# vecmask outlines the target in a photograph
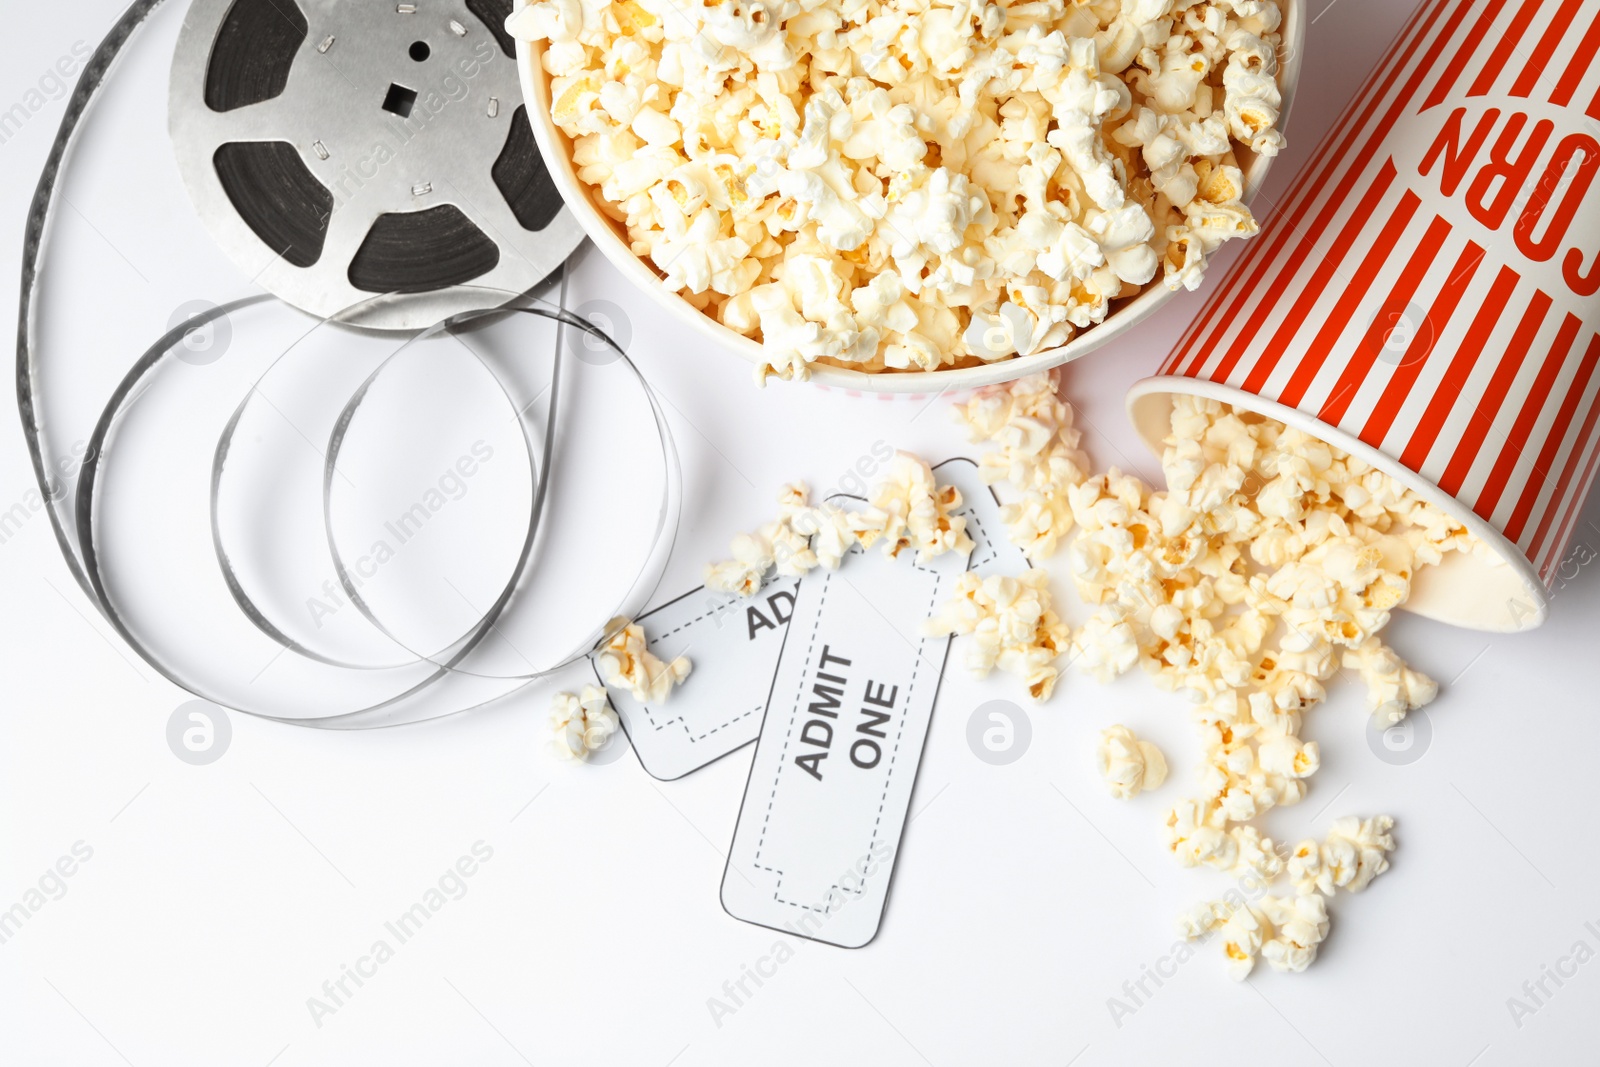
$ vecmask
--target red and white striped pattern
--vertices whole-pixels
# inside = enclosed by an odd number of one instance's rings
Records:
[[[1527,106],[1526,128],[1505,126],[1513,156],[1541,116],[1569,112],[1548,140],[1552,147],[1566,135],[1600,137],[1600,0],[1427,0],[1282,202],[1266,212],[1262,236],[1248,248],[1160,372],[1213,381],[1299,409],[1358,438],[1455,497],[1517,545],[1548,585],[1571,535],[1600,455],[1600,299],[1557,284],[1567,245],[1547,264],[1533,264],[1511,236],[1522,207],[1541,194],[1549,217],[1565,189],[1600,166],[1600,148],[1577,156],[1562,186],[1516,200],[1497,231],[1473,224],[1463,205],[1443,211],[1444,192],[1420,182],[1404,158],[1420,157],[1446,118],[1458,105],[1508,116]],[[1571,229],[1587,274],[1599,272],[1600,234]],[[1489,156],[1502,132],[1487,121],[1479,158]],[[1391,332],[1397,324],[1409,324],[1413,337]],[[1448,155],[1431,170],[1440,181]],[[1587,194],[1600,199],[1600,180]]]

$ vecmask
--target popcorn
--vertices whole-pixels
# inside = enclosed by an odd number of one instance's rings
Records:
[[[1166,230],[1166,250],[1162,259],[1165,284],[1174,291],[1181,288],[1190,291],[1196,291],[1203,280],[1205,252],[1203,242],[1188,226],[1169,226]]]
[[[1097,612],[1079,632],[1075,640],[1079,660],[1085,670],[1102,683],[1127,672],[1138,662],[1140,652],[1134,627],[1124,618]]]
[[[793,523],[798,532],[809,532],[813,535],[812,550],[819,564],[829,570],[838,569],[845,554],[855,542],[848,515],[841,508],[825,503],[817,507],[810,509]]]
[[[1375,877],[1389,869],[1387,854],[1396,846],[1391,834],[1393,819],[1387,815],[1364,820],[1353,817],[1341,818],[1335,822],[1323,847],[1323,867],[1332,886],[1354,892],[1362,891]]]
[[[947,551],[968,555],[974,546],[965,529],[965,518],[953,514],[963,505],[960,493],[953,486],[937,487],[930,467],[916,456],[900,451],[890,460],[887,471],[876,487],[868,507],[858,514],[859,530],[864,530],[873,541],[881,540],[885,554],[895,556],[908,547],[916,547],[918,562],[925,562]],[[864,547],[870,542],[862,537]]]
[[[755,531],[734,536],[730,548],[733,559],[705,566],[706,589],[743,597],[755,595],[771,572],[784,576],[801,576],[815,568],[837,569],[848,551],[859,543],[864,549],[880,542],[886,554],[893,556],[913,547],[920,563],[950,551],[969,555],[975,545],[966,531],[966,517],[956,514],[964,505],[959,492],[952,486],[937,486],[931,467],[910,453],[896,452],[866,507],[849,511],[828,503],[811,506],[807,485],[797,482],[784,486],[778,497],[779,517]]]
[[[740,534],[735,536],[731,545],[733,560],[707,565],[705,573],[705,585],[708,590],[742,596],[752,596],[759,590],[767,574],[775,566],[774,550],[770,542],[756,535]]]
[[[1314,961],[1319,946],[1325,940],[1330,926],[1324,897],[1313,895],[1286,898],[1267,896],[1260,901],[1259,912],[1273,928],[1273,936],[1263,941],[1259,955],[1276,971],[1302,972]]]
[[[1227,963],[1227,974],[1236,981],[1242,981],[1253,971],[1256,956],[1260,953],[1270,930],[1265,924],[1263,915],[1248,906],[1235,909],[1222,924],[1219,929],[1223,939],[1223,950]]]
[[[964,662],[976,677],[986,677],[995,667],[1022,678],[1031,697],[1039,701],[1049,700],[1060,673],[1055,664],[1068,642],[1068,628],[1052,610],[1047,571],[1033,569],[1014,578],[998,575],[982,578],[968,570],[959,577],[950,599],[928,625],[929,635],[971,635]],[[1156,781],[1165,773],[1163,764]]]
[[[1298,894],[1332,896],[1339,887],[1355,893],[1361,891],[1376,877],[1388,869],[1387,854],[1396,846],[1392,836],[1393,819],[1387,815],[1364,820],[1352,816],[1335,821],[1326,840],[1320,845],[1314,840],[1304,841],[1293,850],[1287,865],[1288,874]]]
[[[1223,74],[1223,83],[1226,90],[1223,111],[1227,118],[1231,135],[1261,155],[1276,155],[1286,145],[1282,134],[1275,129],[1282,101],[1276,80],[1277,64],[1275,45],[1242,29],[1234,33],[1228,44],[1229,60]]]
[[[769,358],[756,377],[804,378],[817,362],[877,372],[971,366],[1059,347],[1159,275],[1172,288],[1198,286],[1209,255],[1225,240],[1253,235],[1256,222],[1241,202],[1237,147],[1268,155],[1279,151],[1278,6],[1265,0],[1177,5],[1170,0],[1045,1],[1003,5],[976,0],[855,0],[831,7],[804,0],[678,6],[655,0],[537,0],[507,20],[513,37],[546,43],[540,59],[551,80],[552,118],[573,143],[577,174],[667,285],[715,320],[761,342]]]
[[[1331,895],[1334,889],[1330,875],[1324,874],[1321,847],[1317,841],[1308,839],[1295,847],[1286,864],[1287,873],[1297,894],[1302,895],[1318,894]]]
[[[778,497],[779,518],[754,532],[737,534],[731,543],[732,560],[706,565],[705,583],[708,590],[744,597],[754,595],[772,570],[783,576],[800,576],[826,561],[830,569],[837,566],[848,546],[837,518],[837,509],[817,511],[808,505],[809,491],[803,483],[792,483],[783,487]],[[822,555],[812,548],[812,535],[818,535]]]
[[[1227,920],[1228,911],[1215,903],[1207,901],[1195,904],[1180,914],[1176,924],[1179,935],[1186,940],[1200,940],[1205,938]]]
[[[686,681],[692,666],[686,658],[679,657],[668,663],[649,653],[642,626],[624,621],[620,629],[597,651],[596,664],[605,685],[626,690],[642,703],[658,704],[667,699],[672,689]]]
[[[1106,782],[1114,798],[1130,799],[1142,791],[1159,787],[1166,778],[1167,770],[1166,762],[1160,750],[1151,742],[1139,740],[1128,727],[1116,725],[1101,731],[1096,761],[1101,776]]]
[[[1269,883],[1283,871],[1284,864],[1271,838],[1263,837],[1254,826],[1240,826],[1233,828],[1230,832],[1238,849],[1238,867],[1254,872],[1264,883]]]
[[[1401,722],[1409,712],[1432,702],[1438,692],[1438,684],[1426,675],[1409,669],[1377,636],[1370,636],[1359,646],[1343,653],[1341,661],[1344,667],[1356,669],[1367,688],[1368,705],[1374,717],[1384,726],[1391,726]]]
[[[1242,982],[1253,970],[1258,957],[1276,970],[1302,972],[1312,963],[1330,928],[1325,899],[1319,895],[1288,897],[1264,895],[1254,904],[1239,898],[1197,904],[1178,916],[1178,931],[1187,940],[1204,940],[1219,930],[1223,936],[1223,950],[1229,977]]]
[[[1072,529],[1075,521],[1067,492],[1087,478],[1088,458],[1078,447],[1082,436],[1074,427],[1072,410],[1055,395],[1055,379],[1047,375],[1031,375],[1006,385],[979,390],[971,400],[953,409],[973,442],[989,441],[999,445],[998,451],[984,454],[979,471],[987,482],[1008,481],[1021,490],[1021,500],[1003,506],[1001,514],[1012,539],[1031,559],[1052,555],[1060,542]]]
[[[1285,875],[1295,895],[1219,901],[1184,913],[1179,926],[1190,939],[1223,929],[1230,973],[1242,978],[1260,957],[1277,969],[1299,971],[1312,962],[1328,928],[1324,899],[1340,888],[1357,893],[1388,867],[1393,819],[1339,819],[1324,842],[1304,841],[1285,854],[1252,823],[1271,808],[1299,803],[1320,766],[1320,747],[1299,737],[1305,714],[1326,698],[1326,686],[1342,667],[1358,672],[1378,722],[1391,725],[1437,696],[1438,684],[1408,667],[1379,637],[1393,609],[1405,603],[1419,568],[1436,564],[1450,551],[1484,551],[1460,524],[1382,472],[1297,429],[1204,398],[1176,395],[1162,462],[1168,488],[1159,492],[1115,470],[1091,477],[1051,373],[980,392],[955,410],[974,438],[996,446],[980,462],[988,480],[1009,483],[1011,534],[1036,558],[1055,553],[1070,534],[1069,570],[1081,599],[1096,609],[1073,639],[1083,669],[1103,682],[1139,666],[1161,686],[1189,696],[1205,754],[1195,793],[1168,809],[1165,843],[1180,866],[1207,866],[1266,886]],[[1202,161],[1195,166],[1196,204],[1224,205],[1237,196],[1235,169]],[[1136,738],[1108,733],[1102,737],[1102,759],[1129,778],[1138,774]],[[1140,117],[1126,143],[1156,147],[1163,118]],[[1214,7],[1194,21],[1209,33],[1220,29]],[[1234,36],[1240,55],[1255,46]]]
[[[1159,260],[1156,251],[1149,245],[1155,235],[1154,224],[1146,212],[1137,204],[1125,204],[1111,211],[1091,213],[1087,231],[1097,239],[1106,262],[1123,282],[1142,285],[1154,276]]]
[[[1304,743],[1291,734],[1262,742],[1257,748],[1258,765],[1267,773],[1292,778],[1305,778],[1313,774],[1321,766],[1317,742]]]
[[[592,685],[584,687],[579,695],[563,692],[556,694],[552,703],[551,723],[554,735],[550,742],[552,751],[560,758],[571,760],[587,760],[590,755],[602,747],[620,727],[618,717],[610,705],[605,690]]]

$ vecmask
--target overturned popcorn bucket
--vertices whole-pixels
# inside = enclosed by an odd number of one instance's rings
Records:
[[[1459,552],[1419,575],[1406,607],[1422,615],[1485,631],[1519,631],[1540,625],[1600,457],[1600,187],[1600,0],[1426,0],[1161,369],[1133,387],[1128,399],[1129,414],[1144,440],[1160,452],[1176,393],[1208,397],[1280,420],[1365,460],[1449,513],[1492,549],[1492,557]]]

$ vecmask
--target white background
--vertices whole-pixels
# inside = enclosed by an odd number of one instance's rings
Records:
[[[94,850],[66,887],[0,948],[0,1062],[24,1064],[446,1064],[1027,1063],[1501,1064],[1592,1061],[1600,963],[1586,963],[1518,1026],[1506,1002],[1582,940],[1600,950],[1600,854],[1592,844],[1600,722],[1592,715],[1600,578],[1583,568],[1556,594],[1551,622],[1533,635],[1495,638],[1403,617],[1389,635],[1402,652],[1445,683],[1421,759],[1395,766],[1369,748],[1359,693],[1346,683],[1307,721],[1325,756],[1306,803],[1267,819],[1272,836],[1297,841],[1342,814],[1393,813],[1400,845],[1393,867],[1369,892],[1335,901],[1331,939],[1310,972],[1229,982],[1212,944],[1118,1019],[1107,1002],[1171,951],[1174,913],[1227,881],[1175,868],[1161,844],[1160,814],[1180,796],[1197,754],[1181,703],[1133,676],[1105,689],[1074,675],[1032,716],[1032,748],[1013,766],[988,767],[967,749],[966,720],[982,701],[1016,696],[1008,681],[948,678],[939,702],[882,933],[860,952],[806,943],[719,1026],[707,1002],[773,949],[775,934],[728,919],[716,897],[748,764],[748,749],[676,783],[656,784],[629,757],[604,767],[559,767],[542,752],[552,685],[536,686],[484,713],[399,731],[334,736],[234,716],[232,748],[211,767],[182,764],[165,743],[167,717],[187,698],[123,648],[73,585],[42,514],[0,547],[0,910],[19,900],[79,840]],[[689,511],[668,591],[687,588],[737,524],[763,521],[775,486],[797,476],[828,487],[879,439],[940,461],[965,447],[938,404],[853,398],[807,386],[754,391],[744,364],[683,338],[593,256],[580,270],[576,301],[606,296],[629,309],[638,359],[668,402],[688,475]],[[1408,15],[1408,0],[1315,0],[1299,103],[1266,195],[1275,198]],[[1126,387],[1155,368],[1203,298],[1184,294],[1149,323],[1066,372],[1095,462],[1157,473],[1121,413]],[[33,5],[7,0],[15,18],[0,43],[0,110],[20,100],[76,41],[96,44],[121,9],[109,0]],[[316,1025],[306,1005],[479,840],[494,850],[467,887],[339,1009]],[[1167,787],[1129,804],[1106,798],[1091,766],[1095,731],[1118,720],[1160,741],[1175,769]],[[24,210],[64,105],[55,100],[0,149],[0,277],[15,278]],[[34,482],[11,404],[0,428],[0,509],[22,499]],[[1600,509],[1591,507],[1577,539],[1600,546]],[[157,333],[140,323],[126,337],[129,360]]]

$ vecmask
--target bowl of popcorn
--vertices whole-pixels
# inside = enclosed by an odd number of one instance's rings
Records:
[[[1303,0],[1032,0],[1009,4],[907,0],[695,0],[519,0],[506,26],[517,41],[528,116],[554,183],[601,253],[678,321],[754,364],[758,381],[775,376],[879,392],[930,392],[991,384],[1065,363],[1129,330],[1178,290],[1198,288],[1215,249],[1259,230],[1248,203],[1284,142],[1281,127],[1298,74],[1305,22]]]

